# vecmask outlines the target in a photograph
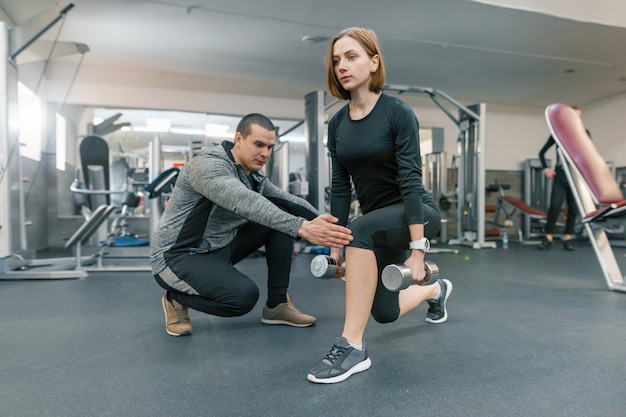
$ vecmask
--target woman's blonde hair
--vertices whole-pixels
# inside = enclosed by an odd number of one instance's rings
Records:
[[[344,89],[337,78],[333,63],[334,45],[340,39],[347,36],[356,40],[364,49],[370,58],[378,55],[379,59],[379,65],[375,72],[371,74],[369,82],[369,90],[378,94],[382,89],[385,81],[385,68],[380,45],[377,37],[374,31],[366,28],[353,27],[342,30],[331,41],[328,48],[325,63],[327,71],[327,88],[332,95],[337,98],[346,100],[350,99],[350,92]]]

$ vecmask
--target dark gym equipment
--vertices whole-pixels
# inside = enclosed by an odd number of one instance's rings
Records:
[[[87,136],[81,142],[79,146],[83,177],[87,189],[96,190],[110,190],[109,157],[109,146],[105,140],[97,136]],[[102,204],[110,205],[110,194],[104,193],[88,194],[89,207],[92,211]]]

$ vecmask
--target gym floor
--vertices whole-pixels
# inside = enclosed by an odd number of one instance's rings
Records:
[[[262,298],[252,312],[240,318],[221,318],[190,311],[194,335],[177,338],[166,335],[160,299],[163,293],[148,272],[97,272],[82,280],[24,281],[0,281],[0,318],[0,414],[4,416],[151,416],[274,416],[500,416],[624,416],[626,405],[625,384],[626,294],[608,290],[590,244],[578,241],[575,252],[564,252],[557,243],[549,253],[511,242],[509,250],[460,248],[460,254],[436,253],[426,257],[439,265],[442,276],[452,280],[454,289],[448,303],[449,320],[441,325],[425,324],[426,304],[391,325],[370,321],[365,335],[373,367],[336,385],[317,385],[306,381],[307,370],[325,355],[342,329],[344,309],[343,281],[313,279],[308,269],[312,254],[295,256],[290,291],[295,306],[319,319],[312,328],[263,325],[260,320],[264,295],[264,257],[250,257],[238,265],[260,285]],[[624,264],[626,249],[614,249],[619,263]]]

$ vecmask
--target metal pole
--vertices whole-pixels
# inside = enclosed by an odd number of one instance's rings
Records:
[[[306,145],[305,150],[309,187],[308,201],[321,212],[326,211],[325,206],[325,188],[329,182],[326,168],[327,158],[323,141],[325,129],[324,118],[324,91],[316,91],[305,95],[305,131]]]
[[[161,171],[161,139],[159,134],[152,139],[149,145],[149,153],[150,157],[149,170],[149,184],[158,176]],[[150,202],[150,221],[149,240],[152,241],[152,234],[158,225],[160,218],[160,198],[154,198],[149,200]],[[144,198],[144,205],[146,200]]]
[[[9,71],[8,52],[8,30],[5,22],[0,22],[0,259],[8,256],[12,253],[11,242],[11,227],[10,208],[11,202],[9,192],[9,183],[10,179],[9,166],[10,159],[9,155],[12,145],[10,142],[8,122],[9,92],[8,69]]]

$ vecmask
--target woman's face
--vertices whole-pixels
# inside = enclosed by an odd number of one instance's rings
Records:
[[[371,58],[358,41],[353,38],[348,36],[344,36],[336,41],[333,47],[333,64],[335,76],[343,88],[348,91],[353,91],[362,87],[368,88],[369,79],[371,75],[378,67],[378,54]]]

